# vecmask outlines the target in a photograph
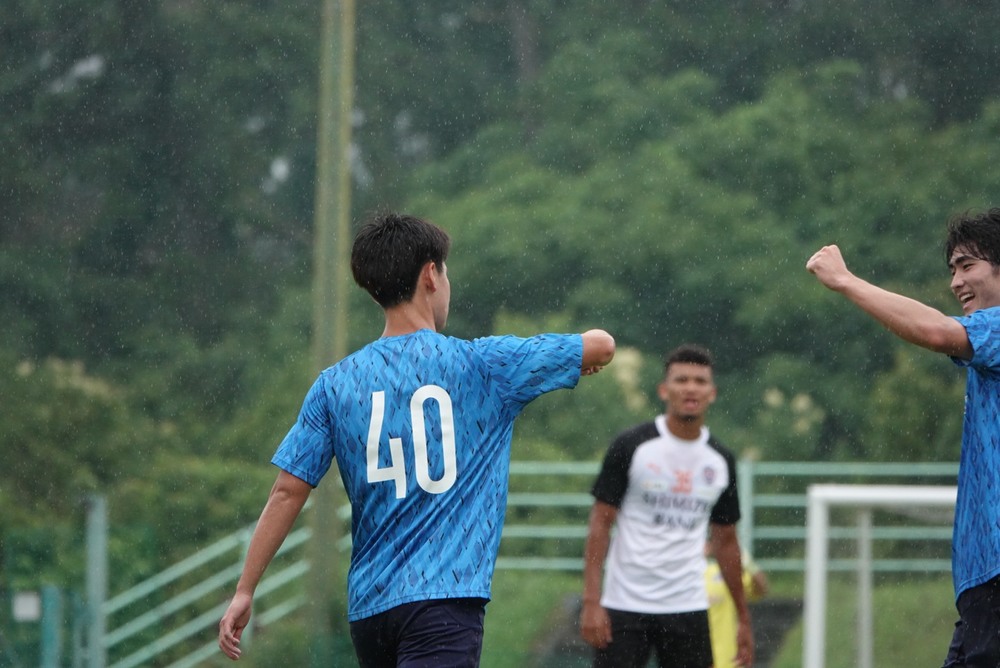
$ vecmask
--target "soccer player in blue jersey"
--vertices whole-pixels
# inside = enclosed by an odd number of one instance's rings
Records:
[[[361,667],[477,667],[483,637],[483,621],[505,513],[513,420],[529,402],[547,391],[574,387],[581,376],[595,373],[611,361],[616,345],[603,329],[576,334],[548,334],[527,338],[500,336],[466,340],[441,335],[449,313],[450,285],[446,265],[451,240],[441,228],[413,216],[389,214],[374,218],[356,235],[350,260],[354,278],[384,310],[385,326],[382,337],[322,372],[306,396],[300,415],[271,460],[280,470],[252,538],[236,593],[220,623],[219,646],[228,657],[237,659],[255,588],[310,494],[335,459],[352,508],[352,553],[348,579],[348,621]]]
[[[958,366],[967,368],[966,397],[952,551],[952,572],[959,617],[943,668],[1000,666],[1000,558],[1000,411],[1000,236],[1000,207],[983,212],[958,215],[949,222],[944,255],[952,277],[950,286],[963,311],[962,317],[950,317],[933,308],[870,284],[849,271],[837,245],[823,247],[810,258],[806,266],[826,287],[842,294],[895,335],[911,343],[950,356]]]

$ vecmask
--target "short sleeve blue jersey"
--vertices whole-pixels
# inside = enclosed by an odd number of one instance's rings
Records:
[[[1000,306],[977,311],[967,316],[956,318],[965,328],[974,353],[971,360],[954,360],[958,365],[968,367],[965,401],[965,408],[953,542],[953,575],[956,597],[967,589],[984,583],[1000,574],[1000,462],[1000,315]]]
[[[324,371],[307,394],[299,418],[281,444],[271,462],[315,487],[335,458],[352,508],[352,553],[348,582],[348,619],[353,622],[411,601],[471,597],[488,598],[505,513],[513,421],[527,403],[549,390],[574,387],[580,378],[582,336],[547,334],[529,338],[503,336],[466,341],[422,329],[414,334],[379,339]]]

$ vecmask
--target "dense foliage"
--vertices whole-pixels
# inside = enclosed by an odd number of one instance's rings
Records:
[[[614,430],[657,411],[653,390],[664,350],[689,339],[710,345],[718,355],[721,393],[711,424],[738,451],[770,459],[952,460],[957,454],[963,379],[944,358],[906,348],[815,282],[803,269],[813,249],[835,241],[859,274],[953,312],[940,245],[944,221],[954,211],[997,204],[1000,119],[1000,48],[983,27],[996,24],[1000,7],[984,0],[895,6],[871,2],[510,0],[500,1],[359,2],[353,169],[355,218],[376,207],[401,207],[441,223],[456,239],[449,264],[455,288],[450,333],[466,336],[604,327],[616,335],[629,362],[575,392],[543,398],[524,415],[515,449],[518,458],[596,458]],[[0,419],[6,465],[0,473],[0,530],[4,588],[46,573],[54,582],[77,582],[81,565],[53,547],[72,539],[46,527],[77,527],[87,493],[108,493],[116,525],[133,539],[114,576],[125,583],[254,516],[273,474],[264,464],[295,412],[314,371],[308,355],[318,3],[221,0],[213,3],[11,0],[0,29],[0,319],[0,391],[7,408]],[[379,334],[378,312],[356,289],[351,302],[351,347]]]

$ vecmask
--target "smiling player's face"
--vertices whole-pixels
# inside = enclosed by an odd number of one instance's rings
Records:
[[[995,267],[987,261],[977,257],[965,248],[960,247],[955,249],[948,263],[952,278],[950,285],[951,290],[960,303],[965,315],[982,309],[1000,305],[1000,267]]]
[[[665,402],[667,415],[685,421],[702,419],[716,397],[716,389],[713,378],[712,369],[708,366],[690,363],[676,362],[670,365],[665,379],[658,387],[658,396]]]

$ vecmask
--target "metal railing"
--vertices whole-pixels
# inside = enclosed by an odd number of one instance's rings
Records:
[[[756,555],[759,566],[770,571],[805,572],[806,513],[809,486],[818,483],[937,485],[955,485],[958,463],[830,462],[760,462],[741,460],[738,471],[742,518],[739,526],[740,544]],[[877,555],[871,564],[875,572],[950,572],[950,543],[952,536],[952,514],[950,510],[927,517],[905,516],[906,507],[898,507],[892,512],[908,521],[873,526],[870,539],[877,542],[919,544],[929,556],[919,554],[920,550],[903,550],[918,556]],[[832,571],[853,571],[858,567],[852,551],[858,531],[852,517],[846,517],[837,525],[831,525],[829,535],[831,541],[849,542],[852,556],[848,558],[830,558],[828,568]]]
[[[116,613],[142,605],[191,575],[201,573],[212,566],[210,574],[174,593],[161,602],[152,604],[143,612],[130,614],[127,622],[108,630],[103,639],[103,648],[109,655],[114,648],[126,645],[127,641],[140,637],[144,631],[161,625],[163,621],[184,612],[203,608],[205,599],[224,599],[241,573],[242,561],[253,529],[251,525],[218,541],[156,575],[111,598],[101,606],[100,612],[107,619],[113,619]],[[207,629],[216,627],[227,606],[227,601],[211,606],[156,637],[109,663],[109,668],[131,668],[147,664],[154,658],[203,633]],[[267,625],[292,612],[306,601],[300,591],[275,602],[275,593],[280,593],[285,585],[301,578],[308,570],[308,561],[299,556],[292,563],[270,571],[261,581],[255,595],[257,625]],[[214,640],[198,646],[169,664],[171,668],[194,666],[219,651]],[[290,533],[275,558],[293,553],[298,554],[311,536],[311,530],[306,526]]]

